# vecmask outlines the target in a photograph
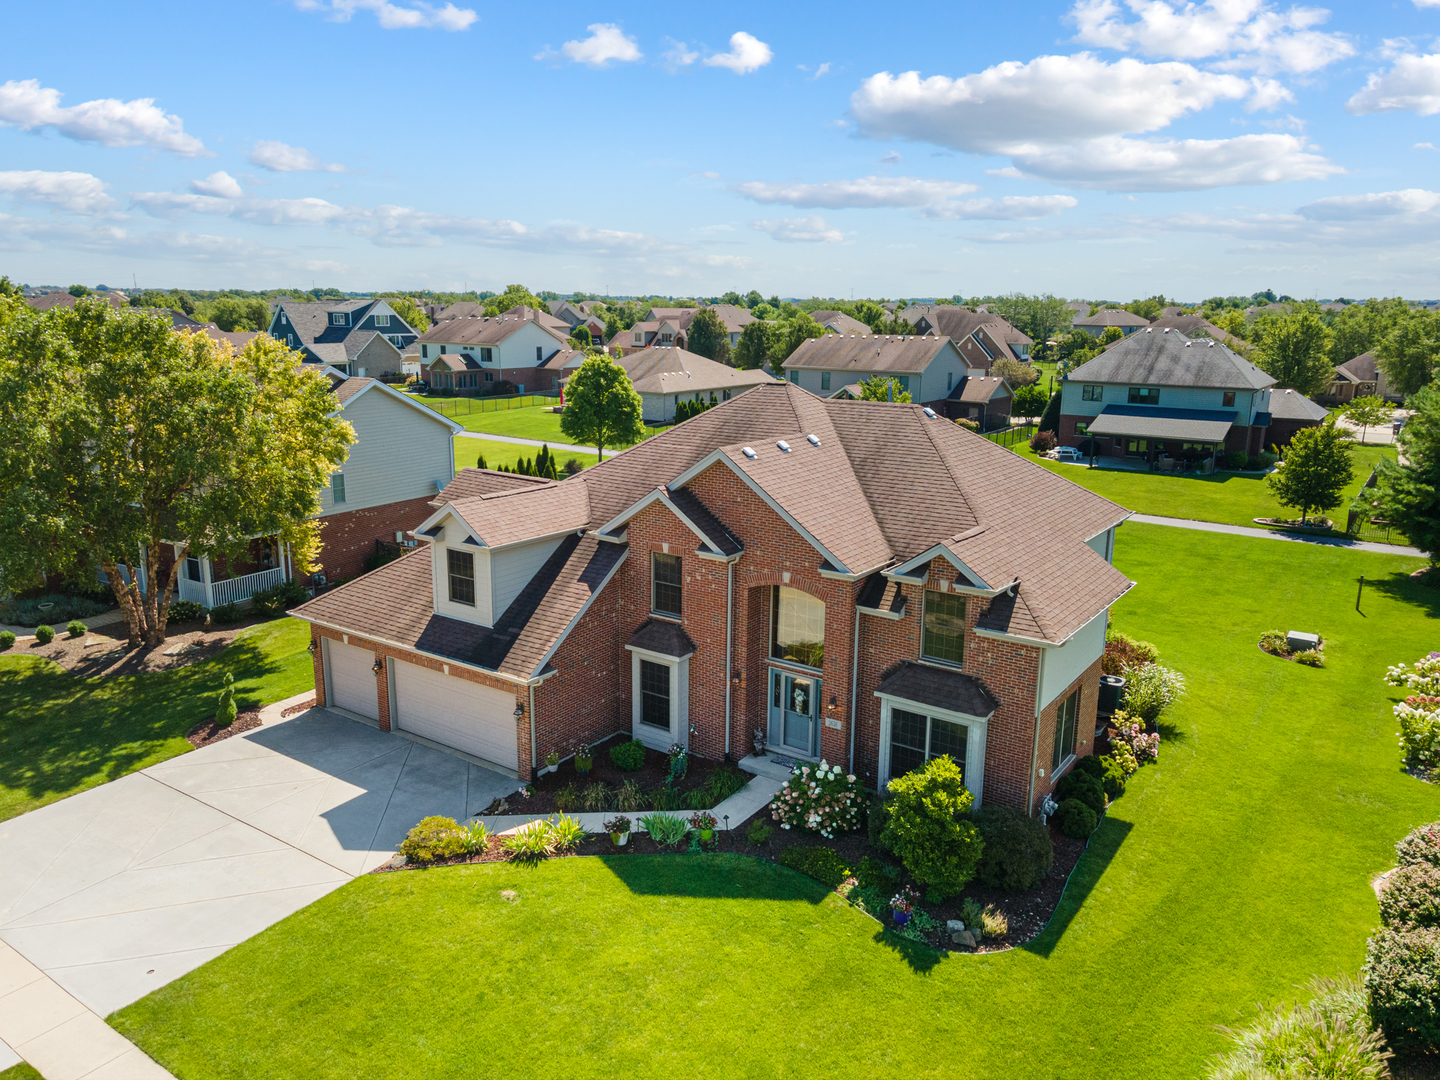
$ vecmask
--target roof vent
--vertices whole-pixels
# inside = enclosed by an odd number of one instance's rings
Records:
[[[1207,348],[1213,348],[1215,343],[1212,339],[1208,344]]]
[[[779,440],[776,444],[779,449],[784,453],[788,453],[791,452],[791,446],[784,440]]]
[[[1153,333],[1153,328],[1147,327],[1145,330],[1146,333]]]
[[[1185,347],[1191,347],[1192,343],[1193,342],[1187,341],[1185,343]]]
[[[1162,332],[1166,334],[1170,333],[1170,328],[1166,327],[1167,328],[1164,328]]]
[[[934,410],[928,407],[924,407],[923,410],[924,414],[929,418],[933,419],[937,417],[937,415]]]
[[[748,459],[755,459],[757,455],[754,449],[748,446],[746,446],[741,448],[743,455]]]
[[[812,446],[819,447],[821,444],[820,439],[814,434],[807,435],[807,440]]]

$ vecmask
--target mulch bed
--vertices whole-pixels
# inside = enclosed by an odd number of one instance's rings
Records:
[[[1412,1055],[1396,1055],[1389,1063],[1393,1080],[1440,1080],[1440,1055],[1426,1054],[1414,1054]]]
[[[17,643],[14,650],[53,660],[72,673],[84,677],[104,677],[171,670],[209,659],[229,645],[240,631],[259,622],[269,621],[269,617],[253,617],[234,624],[206,629],[201,621],[168,624],[166,642],[153,649],[129,649],[125,623],[113,623],[89,632],[80,638],[70,638],[63,627],[57,629],[57,637],[48,645],[40,645],[32,639],[22,645]],[[177,645],[185,648],[173,655],[165,654]]]
[[[230,725],[223,727],[218,726],[213,719],[205,721],[195,727],[185,737],[194,747],[199,748],[260,727],[262,724],[259,710],[239,712],[235,721]]]
[[[287,708],[281,712],[281,718],[287,718],[308,710],[316,706],[316,699],[312,696],[310,699],[302,703]]]

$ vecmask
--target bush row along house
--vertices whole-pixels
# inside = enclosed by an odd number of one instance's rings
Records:
[[[921,405],[820,399],[790,383],[762,385],[561,483],[465,469],[432,501],[432,513],[412,531],[418,550],[298,607],[292,614],[310,623],[318,703],[444,744],[519,777],[530,777],[544,757],[619,734],[664,751],[677,742],[704,758],[743,758],[757,733],[795,760],[843,762],[874,788],[942,753],[955,758],[977,800],[1034,811],[1073,762],[1090,753],[1109,607],[1133,585],[1111,565],[1116,531],[1129,512],[963,429]]]

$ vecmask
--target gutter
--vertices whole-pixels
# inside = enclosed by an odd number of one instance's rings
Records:
[[[529,708],[531,776],[533,782],[537,761],[536,739],[537,727],[535,715],[535,683],[531,682],[528,687],[529,699]]]
[[[1040,705],[1043,682],[1043,669],[1046,652],[1041,649],[1037,666],[1037,672],[1035,698],[1035,724],[1034,739],[1032,745],[1032,763],[1029,780],[1027,799],[1027,816],[1033,816],[1035,781],[1037,776],[1038,762],[1038,746],[1040,730],[1041,704]]]
[[[854,764],[856,740],[857,718],[858,651],[859,641],[860,609],[857,604],[852,646],[851,695],[848,766],[847,773],[854,775]]]
[[[725,760],[729,761],[731,750],[732,702],[733,643],[732,631],[733,627],[733,571],[735,563],[731,560],[727,562],[727,608],[726,635],[725,704]]]

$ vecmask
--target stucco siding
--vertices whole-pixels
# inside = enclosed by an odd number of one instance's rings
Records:
[[[454,477],[450,428],[408,403],[398,400],[375,385],[350,402],[340,415],[355,428],[356,439],[340,472],[344,475],[345,503],[336,506],[332,485],[321,491],[321,516],[433,495]]]

